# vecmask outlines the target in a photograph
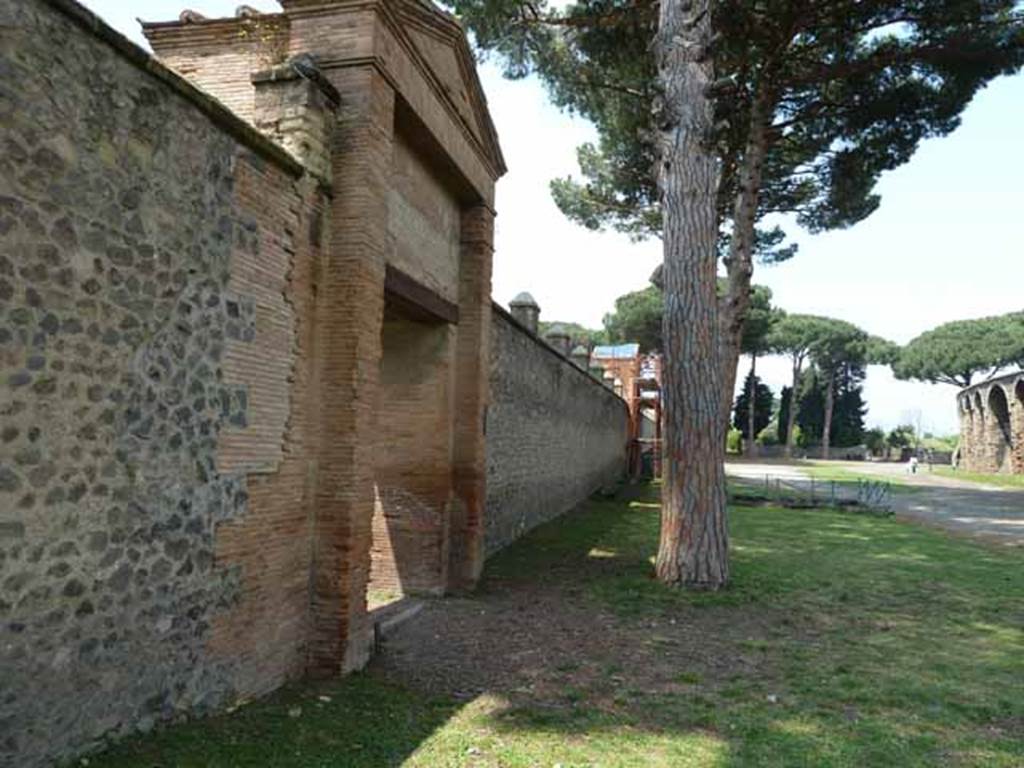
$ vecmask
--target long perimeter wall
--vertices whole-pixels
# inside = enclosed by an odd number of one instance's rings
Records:
[[[624,475],[629,413],[624,400],[527,330],[497,304],[492,313],[491,340],[490,401],[487,420],[487,485],[485,527],[485,544],[488,554],[496,551],[535,526],[567,511],[597,490],[615,483]]]

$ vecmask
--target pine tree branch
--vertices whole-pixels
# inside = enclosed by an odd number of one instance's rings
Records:
[[[649,102],[653,97],[653,93],[612,82],[599,82],[583,78],[574,78],[562,77],[562,82],[570,85],[593,89],[606,90],[620,93],[644,100]]]
[[[541,14],[532,3],[524,3],[523,9],[528,10],[529,15],[520,14],[516,22],[521,24],[573,28],[598,28],[615,26],[625,22],[635,20],[635,15],[638,11],[655,7],[659,0],[634,0],[631,6],[624,8],[618,8],[603,14],[591,15],[558,16]]]
[[[786,84],[791,88],[797,89],[801,87],[814,86],[859,75],[874,73],[895,65],[925,62],[932,63],[942,63],[951,60],[981,62],[988,61],[992,55],[990,51],[972,50],[966,46],[976,39],[976,35],[969,32],[954,37],[948,38],[939,43],[931,43],[907,47],[879,49],[860,59],[831,65],[827,65],[818,63],[809,67],[812,71],[803,77],[794,77]]]

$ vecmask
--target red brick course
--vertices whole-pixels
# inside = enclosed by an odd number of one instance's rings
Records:
[[[312,237],[314,219],[323,215],[323,199],[310,180],[291,182],[271,167],[257,168],[243,158],[238,163],[236,185],[239,207],[258,223],[259,249],[236,248],[230,285],[243,297],[256,299],[256,336],[250,341],[230,341],[225,363],[225,378],[248,387],[251,416],[247,428],[221,435],[219,458],[221,471],[245,471],[248,475],[248,504],[245,514],[217,526],[215,558],[221,568],[240,568],[240,602],[215,620],[211,651],[239,669],[236,683],[239,694],[250,696],[266,692],[305,672],[307,639],[309,635],[309,577],[314,526],[313,503],[319,435],[314,325],[314,279],[321,256],[320,242]]]

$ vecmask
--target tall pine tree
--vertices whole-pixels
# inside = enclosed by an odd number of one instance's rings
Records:
[[[711,397],[718,397],[722,425],[731,404],[742,333],[748,310],[755,253],[769,259],[790,256],[778,231],[758,234],[757,222],[770,213],[791,212],[811,231],[850,226],[878,208],[875,183],[882,173],[907,161],[923,138],[950,133],[971,97],[993,77],[1018,70],[1024,60],[1024,28],[1014,0],[661,0],[586,0],[555,10],[543,0],[453,0],[453,6],[484,48],[501,52],[512,76],[539,73],[557,104],[591,119],[599,129],[600,143],[580,150],[583,184],[564,179],[553,187],[562,210],[589,227],[614,226],[637,236],[658,232],[665,241],[667,417],[667,468],[659,574],[667,581],[714,587],[727,579],[727,567],[716,564],[725,555],[723,473],[712,467],[725,453],[696,431],[714,426],[696,421]],[[730,286],[717,309],[714,288],[714,229]],[[707,371],[704,346],[715,342],[720,372]],[[676,367],[687,365],[698,371],[692,382]],[[671,549],[678,566],[666,567]],[[715,222],[705,223],[709,204]],[[670,402],[685,397],[677,411]]]
[[[759,231],[755,224],[768,214],[783,212],[796,213],[799,223],[814,232],[855,224],[875,210],[880,201],[873,188],[881,173],[908,161],[923,138],[945,135],[958,126],[960,112],[991,78],[1017,71],[1024,62],[1024,25],[1015,0],[829,0],[719,0],[714,7],[716,83],[712,89],[718,119],[713,140],[723,164],[717,199],[719,219],[723,223],[721,249],[731,284],[721,312],[725,384],[732,382],[756,255],[770,261],[793,255],[778,230]],[[651,0],[585,0],[555,11],[545,3],[522,0],[458,0],[453,5],[475,31],[483,47],[504,53],[510,75],[540,74],[557,104],[591,119],[599,129],[599,142],[579,148],[582,181],[559,179],[552,186],[556,201],[567,215],[589,228],[612,227],[638,237],[661,233],[662,215],[656,176],[655,126],[651,123],[651,106],[659,96],[652,47],[659,5]]]

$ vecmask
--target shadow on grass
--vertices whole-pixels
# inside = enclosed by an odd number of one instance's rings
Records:
[[[423,741],[445,724],[459,706],[450,699],[418,695],[364,672],[330,682],[297,684],[226,714],[162,728],[147,736],[129,739],[81,764],[96,768],[210,768],[342,766],[357,768],[371,768],[402,765]]]
[[[731,512],[733,587],[718,594],[694,594],[667,588],[652,577],[659,522],[657,488],[641,488],[620,499],[594,501],[572,514],[539,528],[491,560],[476,595],[433,603],[389,641],[369,672],[324,686],[302,686],[226,716],[183,726],[125,744],[92,766],[552,766],[847,766],[1024,765],[1024,558],[893,520],[814,510],[736,509]]]
[[[1024,571],[1019,553],[998,552],[894,520],[820,510],[733,509],[733,587],[718,594],[691,594],[664,587],[653,578],[650,555],[657,541],[658,505],[654,492],[623,501],[594,503],[579,513],[539,529],[491,562],[483,592],[493,599],[519,592],[542,602],[538,580],[560,585],[569,603],[580,601],[617,617],[611,628],[598,612],[582,635],[605,634],[604,643],[578,639],[581,656],[573,669],[571,652],[537,631],[534,648],[489,637],[491,653],[508,659],[529,658],[518,681],[481,687],[506,697],[474,720],[477,733],[500,733],[498,738],[481,737],[500,766],[538,758],[605,765],[812,766],[1024,764]],[[542,620],[510,599],[524,624]],[[470,633],[486,633],[486,619],[463,629]],[[471,676],[458,684],[471,688]]]

